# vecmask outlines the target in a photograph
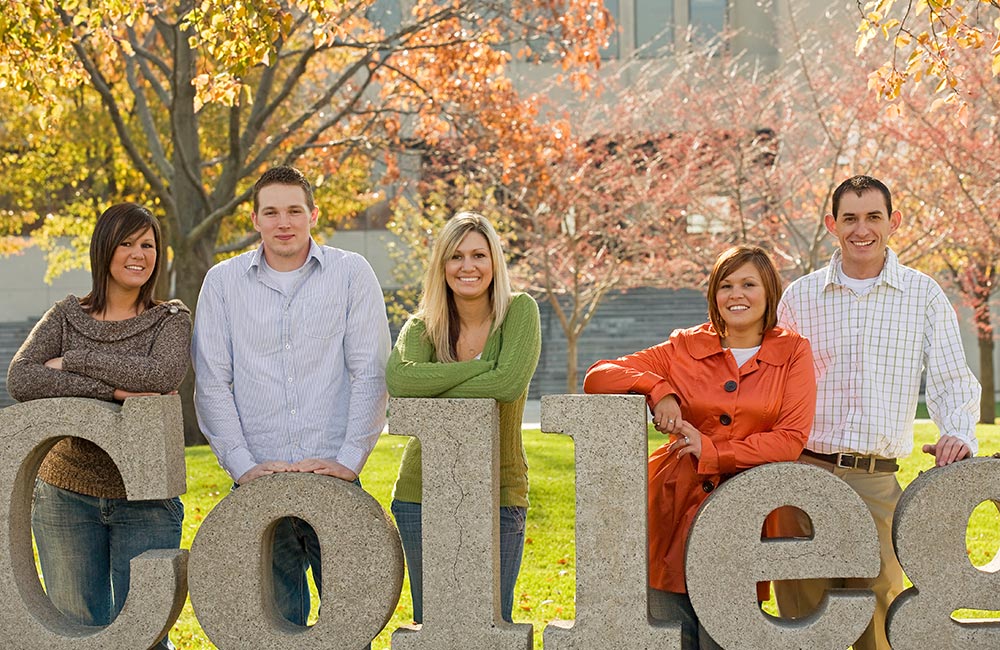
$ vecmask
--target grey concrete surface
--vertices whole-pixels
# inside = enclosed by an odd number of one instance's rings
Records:
[[[30,526],[30,513],[34,479],[43,456],[63,436],[74,436],[90,440],[108,452],[120,470],[129,499],[165,499],[185,493],[185,469],[180,399],[176,396],[132,398],[122,406],[95,400],[76,398],[43,399],[17,404],[0,410],[0,601],[0,638],[5,648],[60,650],[105,650],[109,648],[149,648],[175,623],[186,597],[187,551],[179,550],[148,551],[132,560],[129,594],[121,614],[105,628],[77,625],[55,609],[41,588],[33,557]]]

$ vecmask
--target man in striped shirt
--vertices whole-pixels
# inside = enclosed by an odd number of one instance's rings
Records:
[[[829,265],[790,284],[779,306],[780,323],[811,340],[818,388],[815,422],[801,460],[829,470],[847,482],[868,505],[879,533],[881,572],[875,580],[808,580],[775,582],[776,599],[782,616],[801,617],[813,612],[828,587],[868,587],[878,597],[873,620],[853,647],[857,650],[889,650],[884,620],[888,606],[903,589],[903,575],[892,546],[891,531],[894,509],[902,492],[895,476],[897,460],[912,453],[914,417],[922,371],[926,371],[926,404],[941,434],[936,443],[922,447],[942,466],[977,453],[975,426],[980,387],[967,365],[955,312],[938,284],[929,276],[900,264],[887,242],[901,224],[901,213],[892,209],[890,190],[881,182],[869,176],[854,176],[843,183],[833,192],[832,213],[825,216],[826,228],[840,243]],[[786,536],[811,534],[811,526],[799,510],[782,509],[779,513]]]
[[[206,275],[197,306],[192,351],[196,380],[196,406],[199,424],[221,464],[237,484],[244,485],[263,476],[283,472],[309,472],[355,482],[383,428],[388,400],[384,373],[390,349],[390,338],[381,288],[369,263],[358,254],[316,244],[310,233],[318,218],[310,184],[297,169],[281,165],[265,172],[253,187],[253,226],[261,235],[261,247],[215,265]],[[304,626],[311,606],[305,571],[311,566],[317,587],[323,593],[319,543],[315,530],[301,518],[285,517],[276,524],[272,557],[275,601],[283,617]]]

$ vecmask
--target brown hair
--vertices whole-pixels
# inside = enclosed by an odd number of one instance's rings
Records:
[[[96,222],[90,245],[90,256],[92,279],[92,291],[81,299],[81,304],[88,313],[101,313],[107,308],[107,291],[111,262],[118,247],[123,241],[131,236],[151,228],[156,248],[156,257],[153,270],[149,278],[141,287],[136,302],[136,306],[151,307],[157,303],[153,296],[160,270],[163,256],[163,247],[159,223],[148,209],[134,203],[121,203],[113,205],[103,212]]]
[[[312,211],[315,207],[313,193],[310,183],[298,169],[288,165],[280,165],[265,171],[255,183],[252,191],[253,207],[255,214],[259,209],[259,193],[262,188],[271,185],[289,185],[301,187],[304,191],[308,209]]]
[[[893,214],[891,193],[887,186],[879,180],[867,175],[858,175],[847,179],[836,188],[832,196],[832,214],[835,220],[839,217],[838,213],[841,200],[844,193],[848,191],[852,191],[859,197],[866,192],[871,191],[877,191],[883,196],[886,206],[886,216]]]
[[[716,297],[722,281],[745,264],[752,263],[758,271],[761,277],[766,297],[766,304],[764,312],[762,334],[777,326],[777,309],[782,290],[781,279],[770,256],[765,249],[757,246],[739,245],[730,248],[719,255],[710,276],[708,291],[708,308],[710,321],[718,334],[723,337],[727,335],[726,325],[716,302]]]

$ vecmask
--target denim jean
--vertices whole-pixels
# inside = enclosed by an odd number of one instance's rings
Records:
[[[658,590],[647,586],[648,602],[650,617],[658,621],[681,624],[682,638],[681,646],[682,650],[723,650],[720,646],[712,639],[700,624],[687,594],[682,594]]]
[[[122,609],[128,592],[131,559],[150,549],[179,549],[184,511],[180,498],[134,501],[93,497],[56,487],[36,478],[32,514],[32,526],[47,594],[55,607],[73,621],[86,625],[105,626],[111,623]],[[166,650],[174,647],[166,636],[155,646]]]
[[[501,614],[504,621],[512,622],[512,611],[514,590],[521,564],[525,536],[526,508],[514,506],[501,506],[500,511],[500,546]],[[393,500],[391,504],[391,510],[401,537],[410,584],[414,622],[422,624],[422,508],[420,503],[416,503]]]

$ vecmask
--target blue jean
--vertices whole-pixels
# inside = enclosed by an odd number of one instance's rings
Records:
[[[85,625],[106,626],[117,617],[125,602],[129,586],[131,559],[150,549],[179,549],[184,511],[180,498],[136,501],[98,498],[59,488],[36,478],[32,514],[32,526],[47,594],[55,607],[72,620]],[[156,647],[166,649],[174,648],[166,635]]]
[[[680,624],[682,632],[681,650],[722,650],[720,646],[711,638],[701,625],[699,621],[687,594],[669,592],[647,587],[648,605],[650,617],[658,621]]]
[[[512,622],[512,611],[514,590],[521,564],[525,536],[526,508],[514,506],[500,506],[500,546],[501,614],[504,621]],[[391,504],[391,510],[401,537],[410,584],[414,622],[422,624],[422,507],[420,503],[416,503],[393,500]]]

